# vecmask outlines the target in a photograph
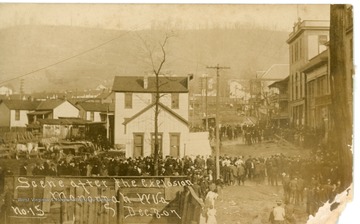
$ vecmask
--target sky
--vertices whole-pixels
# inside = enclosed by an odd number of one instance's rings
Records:
[[[303,19],[314,20],[329,20],[329,5],[325,4],[310,5],[310,4],[272,4],[263,5],[259,4],[255,5],[243,4],[185,4],[181,5],[177,4],[70,4],[6,4],[2,3],[0,6],[0,28],[18,25],[62,25],[92,27],[101,27],[107,29],[120,29],[124,30],[143,29],[149,29],[155,24],[163,24],[171,26],[177,25],[185,29],[230,24],[237,24],[255,26],[276,30],[291,31],[293,24],[299,17]]]

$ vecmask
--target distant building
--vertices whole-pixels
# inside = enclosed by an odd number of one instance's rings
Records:
[[[75,118],[79,117],[79,109],[74,105],[67,100],[61,99],[53,99],[55,100],[51,100],[41,101],[38,105],[34,111],[30,112],[27,114],[29,118],[29,123],[35,122],[38,119],[59,119],[60,117],[71,118]]]
[[[289,62],[290,66],[289,73],[289,103],[290,123],[295,126],[301,126],[306,124],[306,110],[305,106],[306,88],[306,75],[300,71],[311,59],[327,49],[326,44],[329,40],[329,31],[330,23],[329,21],[315,20],[306,20],[302,21],[300,20],[294,24],[293,31],[289,35],[287,42],[289,45]]]
[[[97,131],[94,129],[98,129],[102,128],[101,126],[105,127],[106,131],[106,136],[103,136],[112,144],[114,144],[114,135],[113,137],[114,129],[114,112],[115,108],[114,103],[110,103],[90,102],[87,101],[83,102],[77,102],[76,105],[79,109],[79,117],[85,121],[88,121],[89,130],[92,129],[93,134]]]
[[[79,109],[79,115],[82,119],[93,122],[105,122],[107,118],[106,117],[106,112],[110,111],[110,104],[106,103],[86,102],[79,102],[75,104]]]
[[[57,119],[39,119],[32,123],[27,126],[27,130],[31,131],[34,135],[42,138],[46,138],[55,137],[59,139],[83,139],[86,134],[86,130],[88,123],[82,119],[78,118],[63,118],[61,117]]]
[[[112,89],[115,93],[115,145],[119,148],[125,149],[127,157],[149,156],[153,155],[155,138],[154,129],[154,120],[155,98],[156,90],[155,77],[125,76],[115,77]],[[188,121],[189,91],[188,85],[189,77],[159,77],[159,91],[161,96],[159,106],[160,113],[158,121],[160,149],[163,156],[171,155],[175,157],[184,155],[186,146],[185,146],[189,133]]]
[[[268,86],[271,89],[277,89],[277,93],[274,93],[270,98],[272,106],[273,105],[274,105],[274,109],[271,114],[271,119],[273,124],[279,127],[287,127],[289,121],[288,104],[289,99],[288,88],[289,76],[284,79],[279,81],[274,82]]]
[[[0,86],[0,95],[3,95],[8,96],[13,94],[13,90],[11,88],[4,86]]]
[[[25,128],[27,124],[29,124],[28,116],[26,115],[30,112],[33,111],[38,107],[39,103],[39,102],[34,101],[14,100],[4,100],[0,102],[0,127],[5,127],[10,129],[22,127]]]
[[[249,93],[239,81],[235,80],[230,80],[228,81],[229,89],[230,93],[229,94],[231,99],[241,100],[245,102],[246,102],[250,99],[250,95]]]
[[[331,126],[330,112],[331,102],[330,76],[329,69],[329,52],[330,51],[326,50],[310,60],[300,71],[305,74],[306,80],[306,92],[307,90],[306,99],[306,125],[311,128],[317,131],[317,133],[327,141],[327,137]]]
[[[271,97],[278,94],[278,88],[268,88],[273,83],[282,80],[288,76],[289,72],[289,64],[274,64],[265,71],[258,71],[255,79],[251,79],[249,85],[250,83],[250,93],[251,97],[250,101],[250,114],[259,118],[260,120],[268,122],[270,121],[273,114],[273,110],[276,109],[274,104],[275,102],[271,100]]]
[[[108,88],[101,84],[99,85],[94,89],[96,90],[100,91],[98,90],[104,91],[102,90],[107,90]]]

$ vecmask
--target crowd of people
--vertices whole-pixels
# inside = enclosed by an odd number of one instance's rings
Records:
[[[263,141],[273,140],[277,136],[276,138],[281,138],[298,146],[308,148],[312,148],[317,146],[324,139],[325,135],[324,129],[320,128],[315,129],[304,126],[291,127],[289,126],[278,126],[269,124],[265,125],[251,124],[221,124],[219,130],[219,136],[221,141],[231,141],[240,140],[249,145]],[[210,125],[208,129],[209,133],[210,139],[215,139],[215,127]],[[207,131],[202,127],[193,127],[192,129],[196,131]]]
[[[320,146],[314,149],[310,157],[292,156],[287,156],[283,154],[275,154],[268,157],[260,156],[220,156],[220,178],[216,179],[216,164],[214,156],[197,156],[193,158],[188,156],[178,157],[166,156],[158,161],[158,176],[170,176],[185,175],[193,182],[192,187],[197,196],[204,201],[212,194],[224,187],[232,185],[246,185],[247,181],[253,186],[259,185],[282,186],[284,194],[282,198],[285,202],[285,208],[296,205],[305,206],[309,215],[315,215],[316,211],[328,200],[332,200],[341,189],[340,174],[338,163],[338,156],[336,152]],[[33,168],[25,162],[20,166],[19,175],[50,176],[150,176],[155,174],[154,158],[150,156],[134,158],[126,158],[110,156],[90,155],[76,156],[68,155],[58,160],[48,160],[41,162],[37,162]],[[285,217],[288,223],[293,223],[293,215],[288,208]],[[0,176],[13,174],[12,170],[0,168]],[[223,133],[224,137],[228,138],[229,130],[236,131],[229,126]],[[256,129],[256,126],[242,128],[245,133]],[[214,209],[214,206],[209,206],[207,210]],[[239,137],[238,133],[232,137]]]

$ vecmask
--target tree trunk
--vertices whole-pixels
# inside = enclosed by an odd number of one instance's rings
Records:
[[[348,187],[352,182],[352,177],[353,157],[351,149],[352,145],[352,121],[351,114],[349,110],[347,90],[346,83],[346,79],[351,77],[346,77],[346,62],[347,54],[346,56],[345,34],[346,36],[345,27],[346,5],[337,4],[331,5],[330,12],[331,17],[330,20],[330,82],[332,103],[331,106],[332,116],[334,127],[333,126],[332,138],[335,142],[331,146],[338,150],[340,175],[341,181],[344,188]]]
[[[158,129],[158,124],[159,106],[159,101],[160,97],[159,88],[159,74],[156,74],[156,88],[155,107],[155,119],[154,123],[155,127],[155,132],[154,152],[154,175],[159,175],[159,148]]]

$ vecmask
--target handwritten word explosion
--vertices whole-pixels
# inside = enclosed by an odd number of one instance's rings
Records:
[[[73,202],[101,202],[106,210],[110,210],[113,216],[117,215],[115,209],[110,206],[110,203],[120,204],[122,202],[127,213],[125,219],[129,217],[138,215],[143,216],[153,216],[159,218],[173,214],[181,220],[181,217],[176,210],[172,209],[168,211],[164,210],[160,211],[156,208],[143,209],[139,208],[135,209],[131,206],[135,202],[139,202],[144,205],[156,205],[160,203],[166,205],[170,203],[166,200],[160,188],[180,187],[193,185],[190,180],[182,180],[166,181],[162,179],[152,180],[153,179],[128,180],[113,178],[109,184],[107,180],[79,179],[74,180],[72,179],[65,181],[61,179],[45,180],[30,180],[25,177],[18,177],[17,179],[16,190],[20,189],[39,188],[49,188],[51,197],[50,199],[32,199],[32,201],[39,202],[50,201]],[[137,198],[130,198],[119,191],[119,198],[114,195],[109,197],[104,195],[98,196],[92,196],[90,188],[107,188],[115,185],[116,189],[129,188],[159,188],[159,191],[151,194],[137,193],[136,192]],[[35,211],[22,209],[22,210],[17,207],[13,207],[14,213],[20,215],[31,214],[39,216],[43,216],[45,213],[41,210],[40,206],[36,206]],[[85,194],[77,195],[67,194],[63,191],[57,191],[53,189],[61,189],[69,186],[76,188],[81,188]],[[19,201],[27,201],[23,199]]]

